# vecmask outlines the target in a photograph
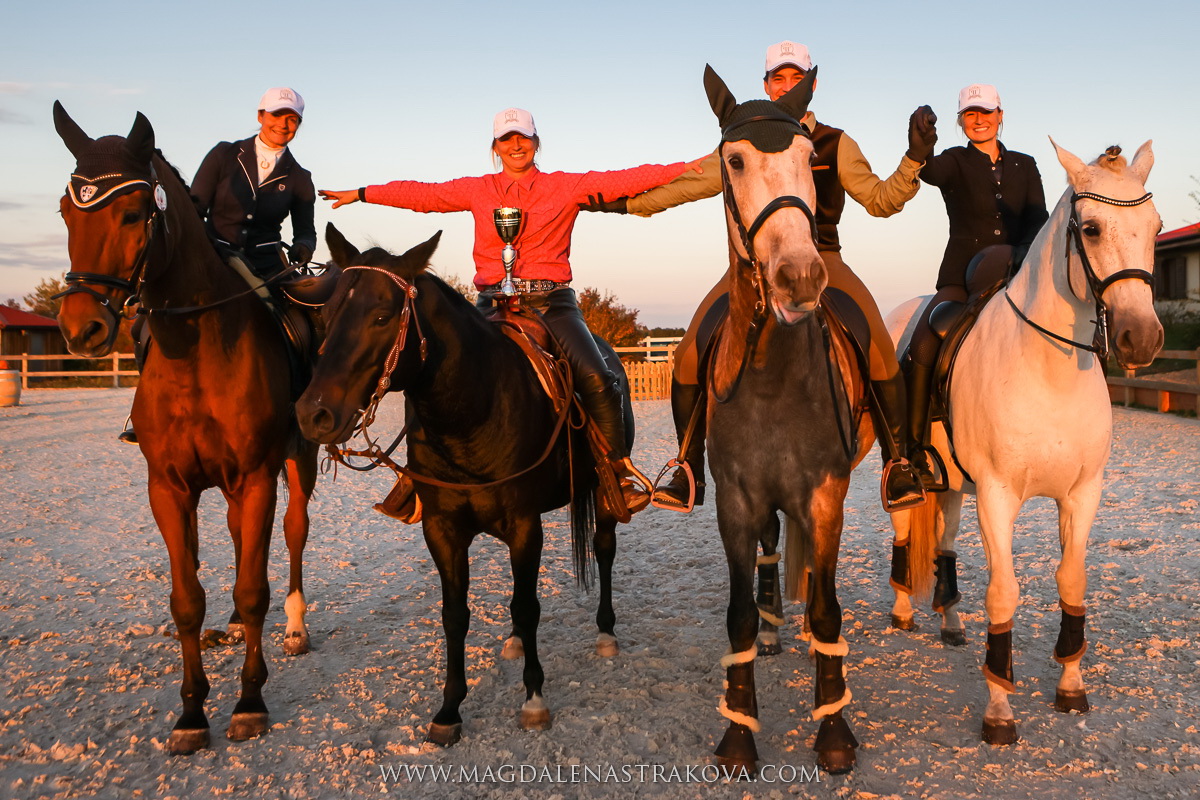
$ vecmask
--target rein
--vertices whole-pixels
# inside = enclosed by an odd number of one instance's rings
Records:
[[[1078,342],[1055,333],[1036,323],[1021,311],[1006,290],[1005,297],[1009,305],[1020,319],[1041,333],[1067,345],[1076,347],[1106,359],[1109,352],[1109,342],[1107,316],[1107,306],[1103,299],[1103,293],[1114,284],[1123,280],[1140,280],[1153,286],[1153,275],[1147,270],[1132,268],[1120,270],[1102,280],[1096,273],[1084,247],[1080,220],[1076,203],[1083,198],[1121,207],[1131,207],[1143,204],[1152,198],[1152,192],[1135,199],[1123,200],[1088,192],[1073,192],[1071,200],[1071,214],[1067,226],[1067,234],[1065,242],[1065,256],[1068,267],[1068,282],[1072,243],[1078,253],[1089,288],[1093,296],[1096,310],[1095,329],[1091,344]]]

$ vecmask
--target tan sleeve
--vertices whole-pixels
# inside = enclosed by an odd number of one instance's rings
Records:
[[[857,143],[848,135],[843,132],[838,150],[838,172],[843,187],[852,198],[866,209],[869,214],[876,217],[888,217],[900,211],[908,200],[914,197],[919,187],[920,164],[904,155],[895,172],[886,179],[881,179],[875,175]]]
[[[682,204],[714,196],[722,192],[719,155],[716,150],[701,162],[702,174],[690,169],[668,183],[629,198],[627,202],[627,209],[630,214],[647,217]]]

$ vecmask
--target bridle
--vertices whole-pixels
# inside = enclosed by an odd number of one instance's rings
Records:
[[[1151,199],[1152,193],[1148,192],[1136,199],[1124,200],[1109,197],[1090,192],[1073,192],[1071,199],[1071,214],[1068,222],[1065,243],[1065,255],[1068,271],[1068,281],[1072,243],[1079,256],[1088,286],[1095,302],[1096,315],[1094,336],[1090,345],[1061,336],[1035,323],[1019,309],[1006,290],[1005,295],[1009,305],[1022,320],[1040,332],[1060,342],[1093,353],[1103,360],[1109,354],[1109,341],[1107,316],[1108,308],[1103,299],[1104,292],[1114,284],[1124,280],[1139,280],[1153,286],[1153,274],[1146,270],[1135,268],[1122,269],[1101,280],[1096,273],[1084,247],[1081,222],[1076,204],[1081,198],[1121,207],[1131,207],[1140,205]]]

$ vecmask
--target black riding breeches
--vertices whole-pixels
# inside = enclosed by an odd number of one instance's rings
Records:
[[[1016,252],[1011,245],[994,245],[983,249],[970,261],[964,272],[964,284],[947,284],[940,287],[931,301],[925,308],[914,330],[909,351],[914,360],[925,366],[934,366],[942,341],[929,325],[929,318],[933,310],[941,303],[947,301],[966,303],[970,297],[978,296],[995,284],[1006,279],[1010,273],[1015,256],[1023,257],[1024,252]]]

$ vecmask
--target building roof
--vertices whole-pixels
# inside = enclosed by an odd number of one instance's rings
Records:
[[[19,329],[58,329],[58,322],[53,318],[44,316],[6,306],[0,305],[0,329],[8,328]]]
[[[1193,240],[1200,242],[1200,222],[1160,234],[1156,237],[1156,247],[1181,245],[1189,243]]]

